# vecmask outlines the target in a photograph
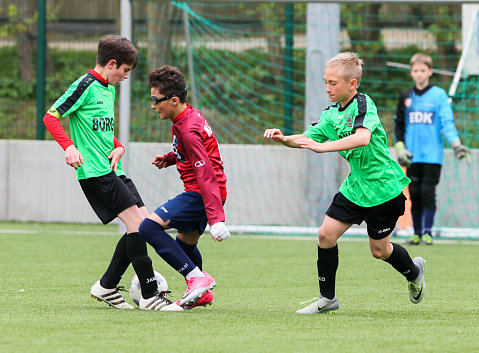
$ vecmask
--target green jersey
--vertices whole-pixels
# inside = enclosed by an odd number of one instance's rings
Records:
[[[66,92],[54,103],[49,113],[58,117],[69,117],[71,134],[72,139],[76,147],[85,159],[81,167],[77,169],[77,176],[78,180],[94,177],[102,176],[111,172],[110,163],[108,156],[114,148],[114,128],[115,122],[114,111],[115,87],[107,83],[93,70],[73,82]],[[125,175],[121,167],[121,162],[118,162],[117,175]]]
[[[388,201],[399,195],[410,181],[396,161],[391,158],[387,145],[387,137],[385,131],[380,122],[376,107],[370,97],[364,94],[358,93],[342,108],[339,102],[327,108],[321,115],[319,122],[311,125],[303,134],[321,143],[328,140],[335,141],[355,133],[356,128],[365,128],[371,131],[371,137],[368,145],[350,150],[339,151],[340,155],[346,159],[350,165],[350,174],[343,182],[339,190],[348,200],[362,207],[372,207]]]

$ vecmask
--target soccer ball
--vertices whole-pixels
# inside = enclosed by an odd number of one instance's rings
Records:
[[[135,274],[131,280],[129,287],[129,293],[132,300],[136,305],[139,305],[139,303],[141,296],[141,287],[139,281],[138,276]],[[159,272],[155,271],[154,270],[155,278],[156,282],[157,280],[158,287],[158,291],[160,292],[167,291],[168,289],[168,285],[166,280]]]

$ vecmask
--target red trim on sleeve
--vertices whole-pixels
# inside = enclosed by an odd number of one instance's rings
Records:
[[[63,128],[58,118],[48,113],[46,113],[43,119],[45,125],[53,137],[64,150],[69,146],[74,144]]]
[[[115,135],[114,137],[114,148],[122,147],[125,151],[125,147],[122,144],[116,137]]]

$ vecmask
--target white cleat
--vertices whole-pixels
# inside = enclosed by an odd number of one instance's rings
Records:
[[[338,307],[339,309],[339,304],[336,298],[330,299],[320,296],[316,301],[302,309],[295,312],[298,314],[309,314],[330,313],[337,313]]]
[[[425,292],[425,273],[426,263],[424,259],[420,257],[415,257],[412,262],[419,268],[419,272],[418,276],[414,281],[408,282],[409,298],[412,303],[416,304],[420,302],[424,296]]]
[[[119,293],[118,288],[114,288],[110,289],[104,288],[100,285],[99,279],[91,288],[91,296],[99,301],[105,302],[111,306],[118,309],[134,309],[134,307],[126,302],[121,294]]]
[[[152,297],[145,300],[142,296],[139,302],[139,308],[143,310],[148,310],[171,311],[183,311],[183,308],[166,298],[165,292],[158,292]]]

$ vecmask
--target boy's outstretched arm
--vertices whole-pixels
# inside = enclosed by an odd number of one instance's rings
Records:
[[[266,129],[264,133],[264,137],[273,139],[275,142],[279,142],[288,147],[295,148],[300,148],[302,147],[295,142],[299,139],[304,138],[305,138],[305,135],[301,134],[285,136],[282,133],[280,129],[276,128],[272,128],[270,129]]]
[[[357,128],[354,134],[335,141],[329,141],[322,143],[320,143],[312,139],[304,136],[294,142],[303,148],[306,148],[319,153],[340,151],[349,150],[356,148],[365,146],[369,144],[371,135],[371,131],[366,128]]]

